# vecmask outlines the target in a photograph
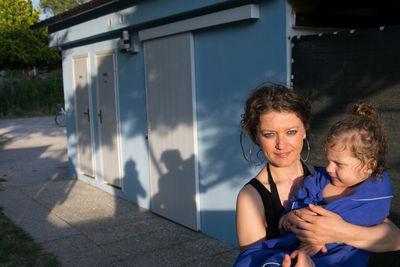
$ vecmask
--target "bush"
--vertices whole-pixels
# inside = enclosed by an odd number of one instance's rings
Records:
[[[53,115],[57,104],[61,102],[62,106],[64,102],[63,92],[62,71],[63,70],[59,69],[46,74],[35,76],[25,77],[22,72],[13,70],[5,71],[1,78],[2,80],[2,85],[0,89],[0,118],[24,117],[35,116]]]

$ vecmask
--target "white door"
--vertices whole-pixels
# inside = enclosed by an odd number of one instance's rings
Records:
[[[75,114],[77,142],[77,149],[78,171],[82,174],[89,177],[94,178],[93,144],[92,142],[93,138],[92,129],[92,114],[89,88],[89,73],[88,69],[89,65],[88,60],[89,59],[87,54],[84,55],[76,56],[72,58],[73,74],[73,81],[75,105]]]
[[[116,70],[115,53],[113,49],[112,51],[98,52],[95,57],[97,72],[97,115],[99,135],[101,175],[102,182],[117,188],[122,189],[122,182],[120,162],[120,151],[118,114],[116,78]]]
[[[147,99],[148,135],[150,160],[151,207],[152,211],[195,230],[199,230],[198,199],[198,187],[196,151],[196,135],[194,115],[194,95],[193,35],[190,33],[176,35],[144,42],[144,51]]]

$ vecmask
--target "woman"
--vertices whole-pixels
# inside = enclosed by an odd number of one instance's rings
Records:
[[[283,86],[272,84],[262,84],[251,94],[246,103],[245,112],[242,116],[241,126],[242,126],[241,141],[247,133],[254,144],[247,160],[252,161],[255,146],[259,147],[267,162],[254,179],[244,186],[238,195],[236,217],[238,241],[241,251],[259,241],[279,237],[279,229],[278,224],[281,213],[286,206],[290,198],[303,183],[305,177],[314,172],[314,168],[304,163],[300,156],[305,141],[309,150],[308,142],[306,138],[309,131],[311,116],[310,105],[298,93]],[[362,227],[347,223],[339,216],[320,207],[316,207],[312,212],[306,209],[297,210],[288,220],[292,225],[292,230],[301,241],[315,244],[339,242],[344,242],[349,245],[374,252],[392,251],[400,249],[399,234],[400,230],[388,220],[379,225],[371,227]]]

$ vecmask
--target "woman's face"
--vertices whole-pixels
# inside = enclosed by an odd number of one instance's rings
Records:
[[[300,155],[303,144],[303,139],[306,138],[306,134],[304,126],[302,122],[295,113],[289,112],[283,112],[271,111],[260,116],[260,122],[257,136],[259,144],[266,157],[271,165],[279,167],[286,167],[291,166],[296,163],[296,161],[300,159]]]

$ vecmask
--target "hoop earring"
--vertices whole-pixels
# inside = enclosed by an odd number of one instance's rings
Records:
[[[300,157],[303,162],[306,162],[308,160],[310,152],[310,146],[309,142],[307,138],[302,139],[305,140],[307,144],[307,155],[305,159],[302,159],[300,154]]]
[[[257,153],[257,158],[260,163],[259,165],[262,165],[265,161],[265,156],[262,150],[260,147]],[[263,156],[264,155],[264,158],[262,159],[260,159],[260,152]]]

